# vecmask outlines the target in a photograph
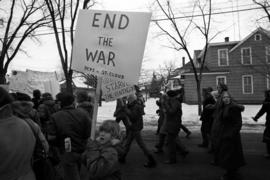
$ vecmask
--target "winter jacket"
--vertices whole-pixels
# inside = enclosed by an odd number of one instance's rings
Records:
[[[16,101],[12,103],[12,109],[14,113],[14,115],[19,116],[17,117],[24,119],[22,120],[26,121],[32,125],[34,131],[39,138],[43,146],[47,154],[49,150],[49,145],[41,129],[40,124],[36,123],[37,119],[39,120],[39,118],[36,110],[32,108],[34,107],[33,106],[32,102],[26,101]]]
[[[200,120],[203,121],[212,121],[213,117],[213,115],[214,109],[211,109],[205,108],[209,105],[214,105],[216,102],[212,95],[210,95],[204,99],[203,104],[203,110]]]
[[[143,120],[144,110],[144,106],[137,100],[136,100],[131,103],[127,104],[126,112],[131,122],[131,126],[130,129],[134,131],[139,131],[143,129]]]
[[[93,104],[91,102],[85,101],[86,102],[82,102],[77,105],[77,108],[80,108],[84,110],[88,113],[90,119],[92,119],[93,113]]]
[[[97,141],[89,140],[87,146],[85,153],[83,155],[83,161],[87,168],[89,178],[87,179],[96,180],[120,180],[121,178],[120,168],[118,162],[118,152],[117,148],[116,148],[109,143],[104,145],[99,144]]]
[[[166,132],[171,133],[178,134],[178,133],[180,129],[181,123],[181,119],[178,117],[181,117],[182,113],[181,108],[181,104],[178,99],[174,98],[175,97],[170,97],[164,102],[165,114],[166,120],[162,123],[164,123],[165,131],[168,131]]]
[[[71,146],[72,152],[78,153],[82,153],[85,149],[87,141],[90,135],[91,130],[91,126],[90,119],[87,113],[83,110],[79,108],[76,108],[76,110],[73,106],[69,106],[63,108],[59,111],[53,114],[52,114],[48,127],[48,133],[50,137],[54,137],[54,139],[50,142],[52,143],[59,148],[60,152],[64,153],[64,139],[68,137],[71,139]]]
[[[11,105],[7,105],[0,108],[0,157],[1,161],[0,166],[0,180],[18,180],[16,179],[24,180],[36,180],[31,166],[31,160],[35,145],[35,137],[27,123],[23,120],[14,115],[12,110]]]
[[[245,164],[245,162],[242,147],[240,132],[242,125],[241,107],[240,109],[236,104],[232,103],[228,105],[226,105],[222,108],[220,110],[218,115],[220,119],[220,130],[218,138],[218,142],[216,154],[217,159],[217,163],[222,167],[226,169],[237,169]]]
[[[266,114],[266,118],[265,127],[266,127],[263,134],[263,142],[268,143],[270,143],[270,101],[264,101],[264,102],[261,108],[254,118],[254,120],[256,120],[257,121],[265,112]]]

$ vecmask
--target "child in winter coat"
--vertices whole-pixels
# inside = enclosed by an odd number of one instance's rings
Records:
[[[119,138],[120,132],[120,127],[118,123],[113,120],[105,120],[99,128],[99,134],[95,141],[89,139],[86,150],[83,156],[83,160],[88,172],[88,179],[95,180],[120,180],[121,178],[120,167],[118,163],[118,157],[123,151],[121,147]]]

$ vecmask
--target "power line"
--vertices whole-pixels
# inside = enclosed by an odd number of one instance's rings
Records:
[[[247,4],[245,5],[240,5],[237,7],[245,7],[249,6],[249,7],[249,9],[254,7],[250,7],[251,6],[255,6],[258,7],[256,5],[252,4]],[[215,8],[220,10],[221,9],[225,10],[223,9],[233,9],[231,5],[230,7],[223,7],[217,8]],[[192,13],[201,12],[199,11],[195,11],[193,12],[183,12],[180,14],[185,14]],[[164,17],[163,13],[164,14],[160,9],[160,12],[158,12],[163,14],[161,15],[155,16],[158,17],[163,16]],[[175,16],[179,16],[179,14],[175,14]],[[214,9],[213,7],[212,9]]]
[[[214,12],[210,14],[212,15],[216,15],[232,13],[239,12],[249,11],[253,10],[262,9],[261,7],[257,7],[253,8],[240,9],[236,10],[226,11]],[[194,17],[198,17],[203,16],[202,14],[198,14],[196,15],[180,16],[172,18],[170,19],[182,19]],[[55,33],[53,32],[47,32],[45,33],[38,33],[34,35],[31,36],[40,36],[51,35]],[[158,19],[152,19],[151,22],[155,22],[164,21],[171,20],[168,18],[160,18]],[[204,14],[204,16],[206,16],[210,15],[209,12],[208,14]],[[23,36],[16,36],[16,38],[20,38]],[[66,30],[65,32],[70,32],[70,30]],[[266,7],[269,8],[270,6]],[[4,39],[2,38],[0,38],[0,39]],[[59,33],[61,33],[60,31]]]
[[[237,10],[226,11],[216,12],[211,13],[211,15],[215,15],[224,14],[239,12],[254,10],[258,9],[262,9],[261,7],[258,7],[254,8],[249,8]],[[203,16],[202,14],[198,14],[196,15],[180,16],[172,18],[171,19],[182,19],[194,17],[198,17]],[[162,18],[158,19],[153,19],[150,21],[156,22],[160,21],[164,21],[171,20],[168,18]],[[206,16],[210,15],[209,13],[208,13],[206,14],[203,15]],[[267,8],[270,7],[269,5]]]

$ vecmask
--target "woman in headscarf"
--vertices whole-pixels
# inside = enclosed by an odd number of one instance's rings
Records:
[[[241,107],[234,102],[231,97],[228,91],[224,91],[221,95],[221,103],[217,115],[219,119],[220,124],[219,133],[217,139],[217,149],[215,153],[217,159],[217,165],[218,165],[226,170],[225,175],[221,178],[231,180],[237,177],[237,172],[239,168],[245,164],[242,147],[240,132],[242,125]]]

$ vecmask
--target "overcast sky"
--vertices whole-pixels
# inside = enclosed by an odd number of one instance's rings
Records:
[[[23,46],[28,52],[29,56],[22,55],[18,55],[11,64],[10,69],[24,70],[27,69],[47,71],[55,71],[61,67],[55,40],[53,35],[41,36],[41,44],[37,44],[29,41]],[[213,16],[212,30],[216,32],[221,31],[212,42],[219,42],[224,41],[224,37],[228,36],[232,41],[242,39],[258,27],[258,23],[256,21],[263,14],[262,10],[252,10],[241,12],[239,14],[235,13],[222,14]],[[157,69],[166,62],[171,61],[175,61],[178,66],[181,66],[182,60],[182,56],[186,56],[185,53],[176,51],[165,47],[170,45],[168,39],[165,37],[161,37],[157,36],[159,31],[157,27],[154,23],[150,23],[150,25],[145,52],[145,58],[147,61],[143,63],[143,68],[148,69]],[[96,9],[126,11],[150,11],[149,7],[154,0],[99,0],[100,4],[94,8]],[[213,0],[213,12],[218,12],[235,10],[237,9],[236,4],[237,0]],[[180,16],[188,15],[192,10],[192,0],[175,0],[173,6],[176,10],[176,15]],[[191,51],[203,48],[203,40],[195,33],[191,33],[188,42]],[[252,0],[238,0],[239,9],[247,9],[256,7],[252,2]],[[152,19],[163,17],[158,9],[153,12]],[[184,23],[182,19],[179,25]]]

